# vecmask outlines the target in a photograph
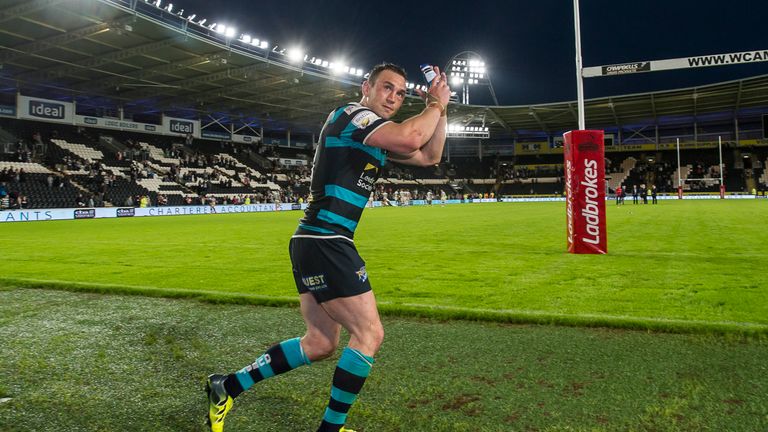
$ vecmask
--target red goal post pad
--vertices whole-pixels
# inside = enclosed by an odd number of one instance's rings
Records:
[[[569,253],[584,254],[607,254],[605,184],[604,130],[577,130],[564,133],[564,158],[567,228],[567,245]]]

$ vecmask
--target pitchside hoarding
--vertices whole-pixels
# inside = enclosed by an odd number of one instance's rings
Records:
[[[586,254],[607,254],[605,193],[604,134],[602,130],[577,130],[564,133],[565,184],[567,223],[567,244],[569,253]]]

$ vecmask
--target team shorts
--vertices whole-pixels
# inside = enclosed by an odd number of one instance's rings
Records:
[[[370,291],[371,287],[364,262],[351,241],[341,238],[332,238],[328,239],[301,237],[292,237],[289,244],[289,250],[295,282],[300,295],[309,291],[319,303],[337,298],[354,296]]]

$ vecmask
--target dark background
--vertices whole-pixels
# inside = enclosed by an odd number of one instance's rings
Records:
[[[483,1],[459,6],[452,2],[411,2],[403,1],[375,2],[274,0],[246,1],[174,0],[174,10],[185,9],[184,16],[191,14],[238,28],[238,36],[243,33],[283,46],[300,46],[311,55],[331,60],[339,56],[346,57],[351,65],[366,69],[384,60],[400,64],[408,70],[410,81],[421,82],[418,64],[427,62],[443,66],[457,53],[467,50],[478,52],[487,63],[493,85],[501,105],[519,105],[576,100],[576,86],[573,2],[569,0]],[[581,2],[581,18],[583,63],[585,67],[634,61],[651,60],[768,49],[768,2],[761,0],[705,1],[683,0],[655,0],[633,1],[586,0]],[[695,86],[768,73],[768,62],[760,63],[585,79],[585,98],[592,98]],[[480,88],[471,93],[473,103],[490,103],[486,90]]]

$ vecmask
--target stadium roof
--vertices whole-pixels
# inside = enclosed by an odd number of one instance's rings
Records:
[[[318,132],[331,108],[360,98],[360,77],[352,75],[334,75],[326,68],[309,63],[293,64],[273,45],[263,49],[198,24],[176,11],[168,11],[142,0],[5,0],[0,7],[0,85],[5,93],[16,92],[32,96],[74,100],[81,105],[95,104],[124,108],[126,114],[161,111],[174,116],[212,120],[303,132]],[[743,110],[768,109],[768,75],[692,88],[586,100],[587,128],[609,128],[621,125],[658,124],[702,115],[717,114],[734,117]],[[555,134],[578,127],[576,101],[537,105],[515,106],[482,106],[451,104],[449,111],[450,121],[491,127],[491,136],[517,136],[533,132]],[[407,101],[399,116],[408,116],[420,110],[421,102],[414,96]]]

